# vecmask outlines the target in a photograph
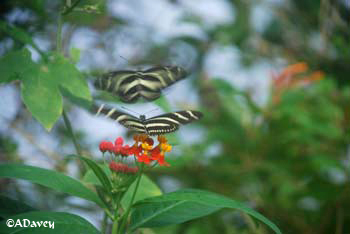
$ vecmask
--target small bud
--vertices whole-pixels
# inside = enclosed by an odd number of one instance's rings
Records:
[[[114,146],[113,147],[113,143],[111,142],[106,141],[102,141],[99,145],[99,147],[100,151],[104,153],[104,152],[108,151],[112,151]]]
[[[136,167],[130,167],[126,164],[121,163],[117,163],[113,161],[109,164],[110,171],[125,174],[136,174],[138,170],[138,168]]]
[[[115,141],[115,145],[118,146],[122,146],[124,141],[122,137],[118,137]]]
[[[147,143],[149,144],[147,145],[153,146],[154,142],[152,138],[148,138],[144,141]]]
[[[167,140],[165,136],[159,135],[158,138],[157,137],[159,143],[167,143]]]
[[[128,145],[126,145],[122,147],[120,152],[122,156],[126,156],[131,155],[131,147]]]

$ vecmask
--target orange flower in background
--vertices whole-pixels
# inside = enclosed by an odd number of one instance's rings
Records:
[[[273,81],[272,86],[273,84],[273,94],[272,100],[273,98],[273,103],[278,103],[283,92],[289,89],[308,85],[316,82],[324,78],[324,73],[321,71],[316,71],[308,74],[307,72],[309,68],[307,64],[303,62],[290,65],[283,69],[281,73],[272,75]]]

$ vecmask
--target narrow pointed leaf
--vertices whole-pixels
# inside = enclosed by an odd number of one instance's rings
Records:
[[[55,171],[27,165],[21,164],[0,164],[0,177],[7,178],[13,178],[27,180],[31,182],[39,184],[53,189],[57,191],[64,192],[69,194],[75,196],[94,202],[103,207],[104,205],[103,203],[95,193],[86,187],[79,181],[70,177]]]
[[[94,170],[89,169],[87,171],[83,177],[83,182],[89,184],[102,186],[102,184],[101,182],[93,171]],[[108,166],[107,166],[103,164],[99,164],[99,166],[104,172],[108,177],[109,175],[110,177],[111,173],[109,169]]]
[[[21,201],[15,200],[4,195],[0,194],[0,217],[4,218],[18,214],[28,212],[37,210],[32,207]]]
[[[162,194],[162,192],[158,186],[148,177],[146,175],[142,175],[139,187],[135,197],[134,202],[150,197],[158,196]],[[136,185],[136,181],[135,180],[131,186],[130,186],[125,194],[122,199],[121,203],[124,208],[126,208],[129,204],[134,190]]]
[[[261,214],[241,203],[220,195],[206,191],[186,189],[162,195],[162,196],[153,197],[140,201],[134,206],[131,217],[131,228],[135,229],[139,227],[153,227],[180,223],[207,215],[223,208],[229,208],[238,209],[254,217],[267,225],[277,233],[281,233],[278,227]]]
[[[107,191],[110,192],[112,191],[112,186],[110,181],[107,175],[101,167],[92,160],[89,159],[85,157],[79,156],[75,156],[77,157],[85,162],[88,166],[94,173],[100,182]]]

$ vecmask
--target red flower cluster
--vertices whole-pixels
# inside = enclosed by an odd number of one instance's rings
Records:
[[[154,161],[158,162],[160,166],[170,166],[165,160],[165,153],[171,151],[172,147],[167,143],[167,139],[163,136],[158,136],[158,140],[159,144],[153,148],[154,140],[147,135],[143,134],[138,134],[133,137],[135,142],[131,148],[128,144],[123,146],[124,140],[120,137],[117,138],[114,143],[105,141],[101,142],[99,146],[101,152],[105,152],[107,151],[116,155],[120,155],[125,156],[130,155],[134,155],[138,161],[138,162],[142,162],[146,164],[149,164]],[[111,162],[110,167],[112,170],[111,165],[114,162]]]
[[[125,156],[133,154],[128,152],[130,151],[130,145],[125,145],[123,146],[124,141],[123,138],[119,137],[116,139],[114,144],[111,142],[106,141],[102,141],[99,146],[100,151],[103,152],[103,153],[107,151],[116,155],[120,155]]]
[[[136,167],[130,167],[126,164],[121,163],[117,163],[113,161],[111,163],[110,161],[109,167],[111,171],[114,171],[118,173],[120,172],[124,174],[136,174],[138,172],[138,168]]]

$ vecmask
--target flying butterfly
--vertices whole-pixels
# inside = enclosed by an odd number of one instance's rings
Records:
[[[161,90],[186,77],[187,73],[183,68],[176,66],[159,66],[144,70],[133,71],[129,70],[122,70],[118,71],[110,72],[97,79],[94,84],[96,88],[107,91],[115,95],[119,96],[122,101],[127,103],[131,103],[136,102],[139,98],[143,98],[146,100],[151,101],[159,98],[161,94]]]
[[[123,112],[119,111],[114,108],[107,108],[103,105],[99,106],[101,107],[94,106],[93,111],[96,112],[96,115],[102,114],[118,122],[127,128],[134,131],[139,133],[143,133],[149,135],[160,135],[176,131],[180,125],[189,123],[196,120],[198,120],[204,115],[198,111],[186,110],[168,113],[160,115],[146,119],[145,115],[140,115],[139,118]]]

